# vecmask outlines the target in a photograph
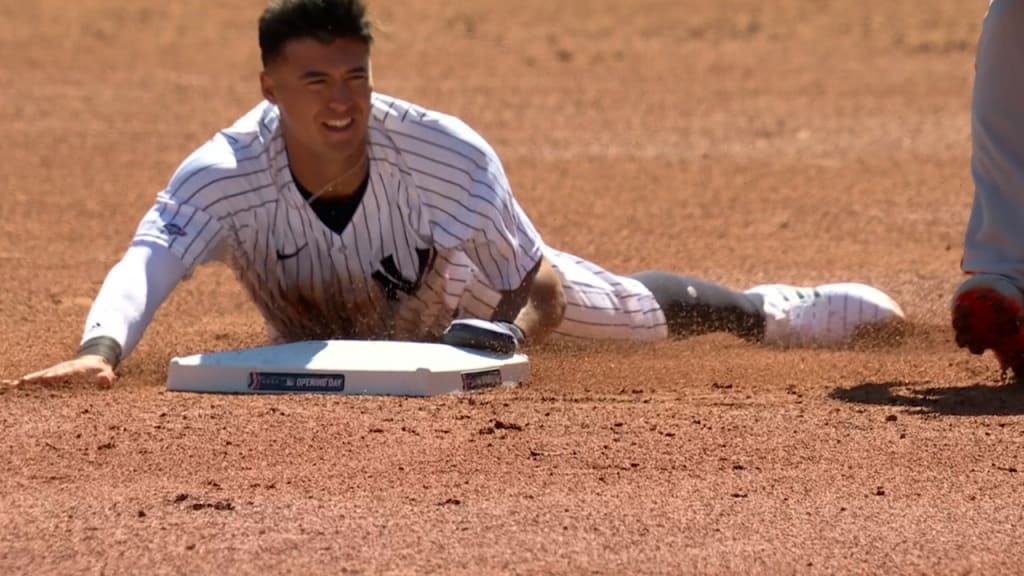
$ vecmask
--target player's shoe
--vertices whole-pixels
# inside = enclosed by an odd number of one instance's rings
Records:
[[[905,313],[894,300],[883,292],[868,285],[856,283],[838,283],[809,287],[799,287],[781,284],[761,285],[747,290],[746,294],[757,294],[763,298],[766,323],[763,343],[791,347],[841,347],[872,337],[899,336],[905,324]]]
[[[1024,336],[1022,332],[1022,314],[1024,310],[1024,294],[1010,281],[1000,276],[978,275],[968,279],[958,288],[953,297],[951,315],[957,346],[967,348],[972,354],[981,354],[986,350],[992,350],[1004,371],[1012,369],[1017,377],[1024,366]]]

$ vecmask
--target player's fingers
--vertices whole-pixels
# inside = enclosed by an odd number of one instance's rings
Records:
[[[17,383],[19,384],[36,383],[44,383],[63,378],[70,373],[66,368],[54,367],[31,373],[20,378]]]
[[[21,377],[14,382],[15,385],[24,384],[43,381],[44,378],[46,378],[50,371],[50,369],[30,373]]]
[[[113,370],[108,368],[109,369],[104,369],[98,372],[95,376],[97,384],[103,387],[108,387],[112,385],[117,378],[116,374]]]
[[[21,378],[18,383],[20,384],[35,383],[53,383],[65,381],[79,377],[93,371],[93,369],[74,363],[63,363],[52,367],[29,374]]]

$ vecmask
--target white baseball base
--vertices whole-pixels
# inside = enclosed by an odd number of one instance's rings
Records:
[[[529,365],[526,355],[502,356],[440,344],[387,341],[320,340],[196,355],[172,359],[169,366],[167,388],[172,391],[249,394],[312,393],[415,396],[429,396],[516,385],[528,379]]]

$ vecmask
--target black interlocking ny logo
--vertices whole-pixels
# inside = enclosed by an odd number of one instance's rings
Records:
[[[416,250],[418,262],[417,277],[413,280],[406,279],[398,268],[393,255],[388,255],[380,261],[380,268],[372,274],[372,278],[378,283],[389,300],[397,300],[399,291],[409,295],[415,293],[419,288],[427,272],[433,265],[437,253],[433,248]]]

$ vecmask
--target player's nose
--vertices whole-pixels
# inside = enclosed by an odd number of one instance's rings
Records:
[[[354,100],[352,91],[348,85],[344,82],[338,82],[330,92],[328,104],[335,108],[346,108],[352,104]]]

